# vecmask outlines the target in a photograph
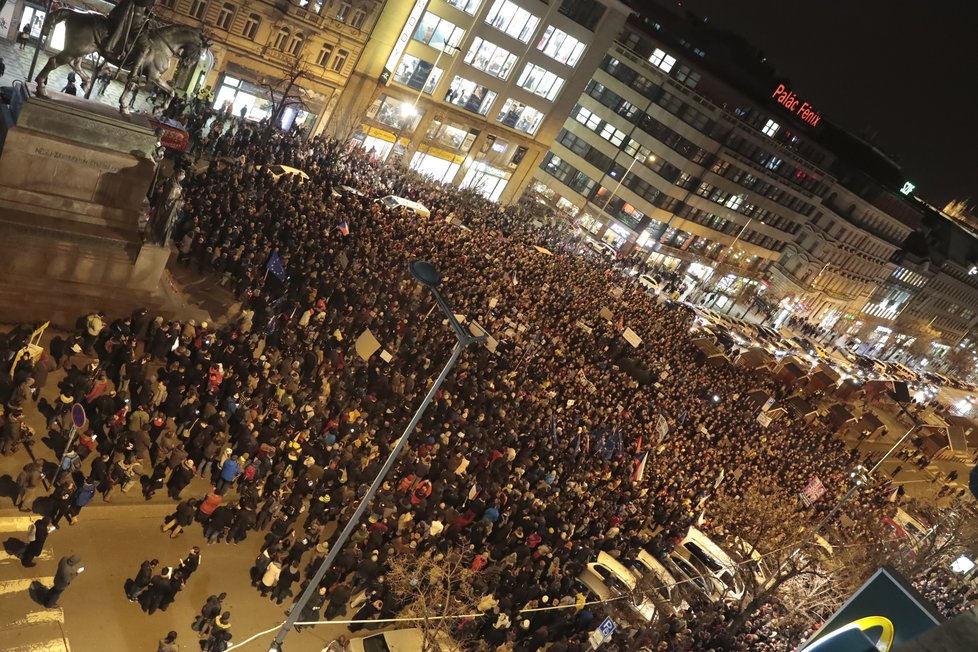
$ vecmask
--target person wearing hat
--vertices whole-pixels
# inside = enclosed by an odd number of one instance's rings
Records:
[[[206,639],[201,642],[201,648],[202,652],[221,652],[226,649],[227,643],[231,640],[230,623],[230,612],[226,611],[214,619],[213,625]]]
[[[58,608],[58,601],[63,593],[74,580],[84,569],[80,564],[80,558],[76,555],[70,556],[62,557],[58,564],[58,568],[54,579],[52,588],[48,589],[43,600],[43,605],[47,608]]]
[[[188,458],[183,461],[172,473],[167,483],[168,493],[169,497],[174,500],[181,500],[181,494],[194,477],[195,469],[193,460]]]

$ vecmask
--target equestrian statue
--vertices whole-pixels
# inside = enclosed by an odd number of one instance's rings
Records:
[[[82,80],[82,88],[86,90],[91,81],[79,64],[81,58],[96,52],[108,62],[123,70],[128,70],[124,89],[120,97],[120,112],[128,115],[129,109],[127,99],[142,81],[157,86],[172,97],[174,91],[160,76],[168,69],[172,57],[178,57],[183,65],[193,65],[208,47],[208,42],[197,28],[181,25],[158,26],[151,18],[154,0],[121,0],[108,15],[93,11],[61,8],[47,14],[41,32],[46,35],[57,23],[65,22],[65,44],[62,51],[52,56],[35,77],[37,95],[43,97],[47,95],[46,86],[49,73],[62,65],[69,64]]]

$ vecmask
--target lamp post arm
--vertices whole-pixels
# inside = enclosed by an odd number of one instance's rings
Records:
[[[332,547],[327,556],[297,601],[293,604],[288,618],[282,626],[269,650],[280,650],[285,637],[300,617],[305,606],[319,586],[326,573],[332,566],[340,551],[357,526],[364,513],[384,481],[407,442],[409,436],[416,427],[424,413],[466,347],[477,339],[468,335],[468,340],[457,343],[451,356],[439,375],[433,383],[425,397],[390,453],[386,461]],[[446,310],[447,314],[452,315],[451,310]]]

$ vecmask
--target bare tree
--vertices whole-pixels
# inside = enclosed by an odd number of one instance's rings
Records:
[[[300,79],[309,78],[309,68],[304,59],[297,55],[292,57],[289,66],[285,69],[282,77],[274,81],[263,80],[261,86],[267,91],[271,104],[271,114],[268,122],[265,126],[262,138],[264,142],[268,141],[281,121],[285,111],[290,108],[300,109],[305,106],[306,91],[299,84]]]
[[[391,559],[387,579],[390,589],[403,605],[399,616],[410,618],[420,618],[417,625],[423,632],[422,652],[449,652],[452,646],[461,642],[460,619],[455,617],[476,613],[479,598],[474,587],[475,573],[461,553],[451,550],[444,554],[432,551],[418,556],[411,554],[400,554]]]

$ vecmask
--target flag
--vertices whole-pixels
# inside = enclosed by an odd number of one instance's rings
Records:
[[[285,271],[281,260],[277,252],[278,251],[273,251],[269,257],[267,264],[267,272],[271,273],[282,282],[286,281],[288,277]]]
[[[347,236],[351,233],[347,222],[344,220],[338,225],[338,229],[343,236]]]
[[[551,421],[551,439],[553,447],[556,448],[559,446],[559,442],[557,433],[557,429],[554,416],[552,414]]]
[[[518,282],[515,271],[512,276],[512,284],[514,287],[518,285]]]
[[[636,467],[632,477],[633,483],[639,483],[643,480],[648,458],[649,452],[647,451],[636,458]]]

